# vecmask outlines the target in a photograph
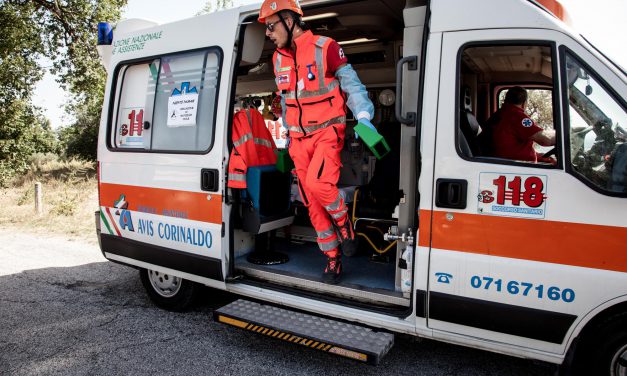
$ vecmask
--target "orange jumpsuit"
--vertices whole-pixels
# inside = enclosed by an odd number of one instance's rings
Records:
[[[275,144],[262,116],[257,109],[249,109],[245,110],[241,110],[235,114],[233,124],[232,140],[234,146],[229,160],[228,171],[228,187],[233,188],[247,188],[246,175],[248,167],[263,165],[274,165],[277,160],[277,150]]]
[[[301,198],[308,209],[312,224],[316,231],[318,244],[321,250],[329,257],[335,257],[338,252],[339,242],[333,223],[341,227],[348,218],[347,207],[337,187],[341,166],[340,155],[344,142],[346,115],[345,99],[338,81],[333,75],[327,78],[327,50],[333,39],[313,35],[309,30],[294,40],[296,55],[290,50],[277,50],[274,55],[274,67],[278,89],[285,100],[285,120],[291,139],[289,152],[295,164]]]

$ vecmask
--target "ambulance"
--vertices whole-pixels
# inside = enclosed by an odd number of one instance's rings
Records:
[[[325,265],[294,177],[273,166],[249,167],[245,193],[227,187],[233,118],[237,110],[261,111],[280,151],[285,145],[285,131],[268,110],[277,90],[272,57],[275,47],[258,21],[259,3],[161,25],[137,18],[118,23],[97,48],[108,72],[98,143],[99,210],[95,216],[100,247],[107,260],[137,268],[146,291],[157,306],[171,310],[185,310],[203,285],[232,293],[238,299],[212,313],[216,321],[276,339],[373,364],[379,363],[401,333],[562,365],[563,371],[593,375],[626,375],[627,369],[627,73],[570,27],[567,11],[554,0],[473,0],[312,0],[301,4],[310,31],[337,40],[376,105],[373,122],[391,149],[382,157],[353,137],[354,116],[347,114],[347,133],[338,185],[349,206],[358,240],[358,249],[343,257],[344,271],[339,284],[325,284],[320,276]],[[487,122],[499,108],[505,92],[516,85],[527,89],[529,120],[556,133],[555,147],[539,149],[540,163],[499,158],[485,151]]]

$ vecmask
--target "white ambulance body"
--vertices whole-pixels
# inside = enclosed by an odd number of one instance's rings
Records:
[[[312,32],[337,39],[371,95],[377,111],[373,120],[393,148],[380,162],[360,143],[352,141],[350,115],[339,186],[355,207],[361,253],[344,259],[345,272],[340,285],[325,285],[319,277],[325,265],[300,197],[267,180],[257,187],[263,200],[273,203],[288,201],[289,214],[262,221],[255,231],[245,231],[240,220],[242,203],[226,185],[233,115],[243,99],[262,109],[276,88],[272,63],[273,44],[264,38],[264,27],[256,22],[259,4],[214,13],[164,25],[137,20],[123,21],[115,28],[112,46],[99,46],[109,74],[100,128],[98,152],[100,208],[96,218],[101,248],[107,259],[138,268],[151,298],[160,306],[178,310],[188,303],[198,283],[278,306],[394,332],[436,339],[507,354],[558,363],[582,362],[605,374],[624,374],[627,367],[627,85],[626,74],[540,4],[524,0],[430,1],[364,0],[347,2],[310,1],[302,6]],[[545,106],[529,116],[540,125],[557,131],[557,144],[548,154],[556,163],[514,161],[489,155],[477,125],[487,130],[488,119],[499,107],[503,92],[514,86],[524,87]],[[362,194],[386,170],[395,170],[384,186],[396,214],[367,206],[369,200]],[[246,260],[269,232],[272,248],[290,256],[288,262],[278,265],[256,265]],[[280,146],[284,143],[276,121],[267,121]],[[360,359],[361,353],[354,349],[334,352]],[[230,317],[221,322],[242,323]]]

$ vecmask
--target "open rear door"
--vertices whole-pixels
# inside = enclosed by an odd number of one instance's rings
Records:
[[[113,52],[99,137],[100,211],[101,244],[103,252],[108,259],[170,274],[216,287],[222,286],[225,274],[223,249],[228,249],[228,239],[224,236],[224,206],[225,174],[223,163],[227,127],[230,119],[229,106],[232,61],[240,11],[236,9],[207,15],[174,23],[125,32],[125,24],[121,23],[114,32]]]

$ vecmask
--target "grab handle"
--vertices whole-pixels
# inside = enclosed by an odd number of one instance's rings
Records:
[[[409,56],[403,58],[397,63],[396,72],[396,93],[397,97],[395,109],[395,114],[398,121],[404,124],[411,126],[415,126],[416,118],[416,112],[407,112],[406,116],[402,116],[402,87],[403,69],[403,65],[408,64],[408,70],[417,70],[418,66],[417,61],[417,56]]]

